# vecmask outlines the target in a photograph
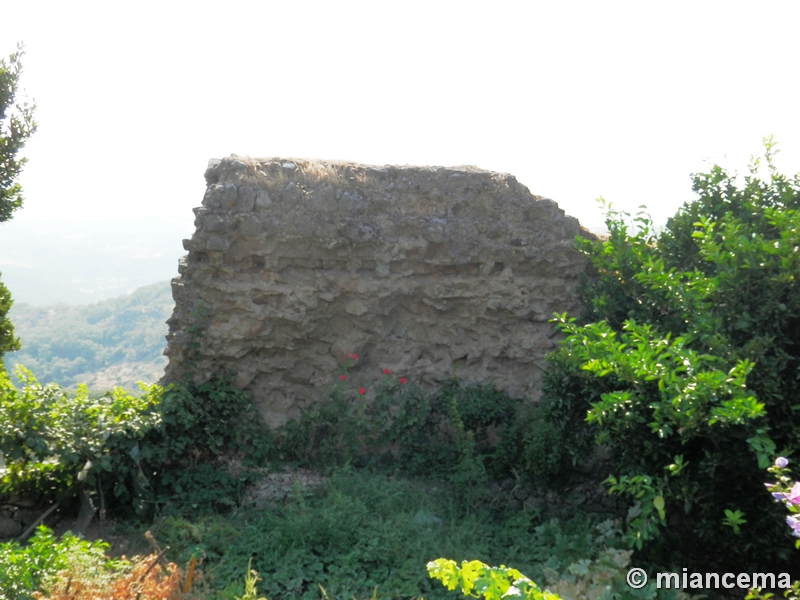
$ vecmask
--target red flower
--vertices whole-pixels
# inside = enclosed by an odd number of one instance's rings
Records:
[[[358,355],[354,353],[348,355],[348,358],[350,358],[355,361],[359,360],[358,359]]]
[[[366,391],[365,388],[361,387],[360,389],[359,387],[358,393],[362,395],[365,394]]]
[[[383,374],[386,375],[390,374],[392,372],[387,368],[386,367],[383,371]]]
[[[404,384],[406,383],[406,379],[402,377],[399,378],[399,382],[400,384]]]
[[[339,378],[341,381],[345,381],[346,380],[346,376],[344,375],[340,375]]]

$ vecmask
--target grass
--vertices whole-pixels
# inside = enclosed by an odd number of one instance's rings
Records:
[[[237,173],[238,183],[252,185],[256,187],[270,187],[282,189],[290,181],[295,180],[299,183],[315,185],[325,181],[338,185],[347,185],[348,183],[342,172],[342,166],[321,161],[305,159],[259,159],[237,156],[236,159],[245,164],[245,168]],[[283,163],[294,163],[296,166],[293,172],[282,167]]]
[[[239,156],[235,158],[244,164],[245,168],[226,176],[230,181],[239,185],[248,185],[258,189],[266,189],[279,194],[291,180],[304,189],[310,189],[326,183],[336,188],[346,190],[357,186],[359,192],[368,195],[383,196],[388,182],[368,174],[369,166],[341,161],[327,161],[307,159],[284,158],[280,159],[274,158],[261,159]],[[291,170],[282,168],[283,163],[294,163],[296,168]]]

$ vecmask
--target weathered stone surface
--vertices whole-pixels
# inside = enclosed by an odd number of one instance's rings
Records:
[[[582,231],[576,219],[566,216],[553,201],[534,196],[512,176],[468,167],[453,168],[374,166],[297,160],[234,157],[210,161],[206,174],[208,186],[201,208],[196,209],[196,233],[183,244],[189,252],[172,287],[176,303],[165,353],[170,357],[165,381],[175,381],[190,373],[199,383],[226,369],[237,372],[236,383],[249,391],[266,422],[276,427],[313,402],[322,401],[338,367],[353,352],[361,357],[350,375],[354,384],[370,386],[384,369],[422,384],[435,384],[453,375],[468,381],[488,381],[516,396],[538,397],[544,354],[551,349],[556,332],[548,322],[553,312],[577,311],[576,278],[586,267],[585,259],[573,249],[573,239]]]
[[[22,533],[23,525],[9,516],[0,514],[0,540],[3,540],[16,537]]]

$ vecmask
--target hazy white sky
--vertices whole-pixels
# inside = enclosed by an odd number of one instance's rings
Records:
[[[29,163],[22,179],[27,205],[4,228],[39,220],[102,222],[153,214],[192,222],[191,208],[201,203],[207,159],[231,154],[345,159],[374,164],[474,165],[513,174],[535,194],[547,196],[591,228],[603,223],[594,201],[599,195],[630,211],[645,203],[660,222],[692,196],[689,175],[715,161],[741,169],[761,147],[761,137],[774,133],[782,151],[778,165],[790,172],[800,171],[800,122],[797,104],[799,2],[490,2],[292,2],[48,2],[0,0],[0,54],[7,56],[19,40],[26,44],[24,87],[37,102],[39,129],[25,150]]]

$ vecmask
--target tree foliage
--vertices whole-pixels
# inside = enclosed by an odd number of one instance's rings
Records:
[[[0,60],[0,223],[7,221],[11,218],[13,212],[21,207],[23,201],[21,187],[17,180],[26,159],[17,155],[37,126],[33,118],[34,105],[24,102],[20,103],[17,99],[18,86],[22,68],[21,59],[24,52],[20,45],[17,51],[10,56],[8,60]],[[4,353],[20,349],[19,340],[14,337],[13,327],[6,315],[13,304],[8,290],[0,281],[0,362]]]
[[[21,58],[24,53],[22,46],[18,46],[17,51],[10,55],[8,60],[0,60],[0,222],[8,221],[12,216],[13,212],[21,208],[23,201],[21,185],[16,181],[27,159],[18,156],[28,139],[37,128],[33,116],[35,105],[17,101],[19,81],[22,70]]]
[[[0,371],[2,368],[2,358],[4,353],[20,349],[19,339],[14,336],[14,331],[13,326],[7,315],[13,303],[8,289],[0,281]]]
[[[719,166],[693,177],[693,188],[700,198],[682,208],[659,233],[644,212],[633,218],[607,208],[608,239],[596,241],[578,240],[579,249],[589,257],[595,273],[581,288],[586,310],[579,320],[562,315],[555,321],[567,336],[553,361],[557,372],[549,374],[546,403],[564,402],[562,390],[581,389],[580,401],[573,392],[568,401],[581,403],[583,423],[573,422],[575,430],[591,430],[598,442],[611,448],[614,475],[608,481],[611,491],[631,497],[629,541],[639,549],[658,537],[659,547],[673,557],[680,551],[687,557],[713,556],[726,561],[759,559],[767,562],[781,558],[783,524],[763,492],[762,473],[779,449],[784,456],[799,448],[798,395],[800,364],[800,177],[788,178],[775,171],[773,142],[765,141],[766,178],[759,175],[760,160],[754,160],[743,183]]]

